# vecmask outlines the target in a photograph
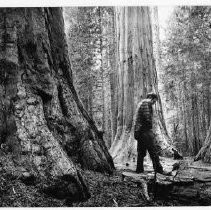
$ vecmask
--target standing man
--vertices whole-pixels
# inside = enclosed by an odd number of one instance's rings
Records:
[[[157,95],[156,94],[151,92],[147,94],[147,98],[141,101],[138,105],[137,111],[136,112],[135,121],[134,136],[137,141],[138,141],[137,152],[138,152],[137,165],[136,172],[139,173],[143,173],[144,171],[143,162],[146,155],[146,151],[148,151],[153,164],[154,171],[160,173],[164,174],[163,168],[160,162],[159,158],[155,144],[155,135],[152,130],[153,112],[152,104],[153,105],[154,105],[158,99]]]

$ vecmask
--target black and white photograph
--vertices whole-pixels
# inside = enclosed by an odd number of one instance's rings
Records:
[[[27,2],[22,0],[19,4],[15,1],[0,4],[0,207],[164,207],[211,207],[211,4],[182,1],[175,2],[149,1],[86,1],[75,0],[71,2],[65,1]]]

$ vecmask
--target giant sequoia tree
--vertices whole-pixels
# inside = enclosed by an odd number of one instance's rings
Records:
[[[116,107],[117,111],[117,118],[116,116],[117,127],[115,135],[115,139],[110,150],[115,161],[129,159],[136,154],[136,143],[133,136],[133,120],[137,104],[141,99],[145,98],[148,91],[157,90],[155,86],[157,81],[156,80],[155,61],[154,63],[152,44],[152,35],[149,7],[118,7],[116,10],[116,25],[117,47],[117,52],[116,59],[118,64],[116,78],[117,76],[116,88],[115,88],[117,96],[114,106]],[[168,142],[161,142],[167,145],[168,145]]]
[[[73,85],[71,68],[69,61],[62,13],[62,9],[58,8],[13,8],[7,9],[1,8],[0,11],[0,83],[0,125],[1,147],[6,153],[12,164],[19,173],[27,172],[36,176],[43,177],[66,177],[66,181],[69,180],[65,186],[69,197],[82,198],[87,198],[87,188],[80,174],[76,168],[75,163],[79,163],[85,168],[111,173],[114,167],[112,160],[104,144],[101,133],[97,129],[92,119],[90,118],[77,95]]]

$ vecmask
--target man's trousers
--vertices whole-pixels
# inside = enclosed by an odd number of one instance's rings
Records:
[[[162,164],[161,166],[155,143],[155,136],[152,130],[148,130],[141,133],[139,140],[138,138],[137,154],[138,152],[137,165],[136,172],[140,173],[144,171],[143,163],[144,161],[144,157],[146,156],[146,152],[147,150],[149,154],[153,164],[154,171],[157,172],[162,173],[163,171]]]

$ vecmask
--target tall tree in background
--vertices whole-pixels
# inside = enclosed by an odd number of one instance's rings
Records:
[[[0,11],[1,36],[0,41],[1,45],[0,58],[1,71],[0,92],[1,103],[0,104],[0,128],[1,144],[7,155],[7,161],[16,168],[19,173],[27,172],[36,176],[47,178],[50,177],[69,177],[64,187],[69,198],[78,200],[88,198],[88,191],[81,175],[74,164],[79,163],[85,168],[111,173],[114,168],[113,162],[102,139],[102,135],[97,128],[80,101],[73,85],[71,66],[69,62],[67,45],[64,30],[64,24],[61,8],[12,8],[6,9],[2,8]]]
[[[75,77],[74,84],[76,85],[77,91],[80,96],[83,103],[86,109],[89,113],[92,118],[93,112],[93,87],[97,79],[97,72],[93,72],[92,69],[95,63],[96,45],[97,35],[101,33],[99,31],[96,35],[96,30],[98,30],[94,21],[95,19],[95,13],[94,11],[95,7],[76,7],[74,8],[65,8],[66,13],[66,18],[67,22],[71,22],[67,31],[70,40],[68,41],[69,45],[70,57],[71,62],[74,69],[73,73],[74,79]]]
[[[89,111],[90,115],[96,122],[97,127],[104,132],[104,137],[107,147],[110,147],[111,143],[111,105],[110,76],[111,68],[112,68],[110,59],[114,57],[113,50],[114,49],[113,14],[113,7],[81,7],[77,8],[65,8],[65,15],[68,29],[67,31],[69,38],[68,44],[71,55],[70,59],[73,66],[73,73],[77,90],[84,104]]]
[[[176,140],[180,147],[185,149],[183,151],[192,155],[196,155],[205,141],[207,146],[209,133],[210,119],[210,75],[209,71],[210,67],[210,54],[211,50],[210,46],[210,7],[203,7],[199,6],[195,7],[183,7],[185,6],[176,8],[169,24],[169,31],[168,38],[163,45],[163,59],[162,61],[165,67],[163,76],[167,98],[167,101],[171,110],[175,111],[170,113],[172,117],[167,121],[174,125],[172,129],[178,135]]]
[[[154,90],[156,84],[154,83],[155,79],[155,65],[153,56],[152,41],[152,36],[150,14],[148,7],[118,7],[116,10],[116,25],[117,47],[117,55],[116,60],[118,64],[116,88],[117,92],[117,103],[118,111],[116,119],[117,123],[117,129],[115,139],[110,150],[113,157],[116,162],[129,159],[136,154],[136,142],[133,136],[133,120],[137,103],[142,99],[146,97],[147,92]],[[162,143],[168,144],[168,142],[164,142]]]

